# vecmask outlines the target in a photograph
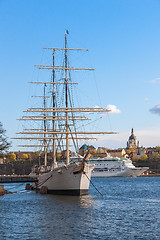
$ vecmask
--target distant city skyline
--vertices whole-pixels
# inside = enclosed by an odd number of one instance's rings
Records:
[[[0,63],[1,67],[0,76],[1,81],[0,108],[0,120],[7,131],[6,134],[9,138],[16,137],[16,132],[21,131],[21,125],[17,120],[30,105],[32,99],[30,98],[33,92],[28,82],[38,78],[38,74],[34,67],[35,64],[48,63],[49,57],[42,48],[45,47],[64,47],[64,32],[67,28],[69,32],[68,39],[68,43],[70,47],[89,48],[89,53],[78,54],[78,57],[73,57],[76,66],[79,67],[79,63],[84,66],[91,67],[97,69],[93,73],[79,76],[80,90],[79,95],[83,96],[83,101],[88,103],[90,107],[101,106],[111,108],[111,112],[102,123],[105,131],[115,131],[119,133],[115,135],[100,136],[97,141],[85,141],[81,143],[92,144],[96,147],[104,146],[110,148],[126,147],[126,143],[130,134],[131,128],[133,128],[140,145],[145,147],[160,146],[160,47],[159,43],[160,35],[159,21],[160,23],[160,2],[156,0],[151,1],[147,0],[125,0],[79,1],[68,0],[67,5],[65,0],[46,1],[39,0],[29,1],[25,0],[5,1],[0,1],[0,18],[1,22],[0,29],[1,34],[0,41]],[[16,140],[12,140],[12,151],[21,150],[25,150],[16,146],[20,143]],[[78,76],[74,75],[77,81]]]

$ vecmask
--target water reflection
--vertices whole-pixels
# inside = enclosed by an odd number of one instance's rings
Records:
[[[91,208],[93,206],[94,202],[94,201],[93,197],[89,195],[75,196],[71,196],[55,195],[48,195],[46,196],[54,202],[58,203],[58,202],[65,205],[71,204],[72,205],[74,204],[82,208]]]

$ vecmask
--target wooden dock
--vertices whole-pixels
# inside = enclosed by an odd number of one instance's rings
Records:
[[[6,175],[8,176],[4,175],[0,175],[0,183],[16,183],[25,182],[23,183],[30,182],[36,182],[37,180],[36,178],[32,178],[28,175]]]

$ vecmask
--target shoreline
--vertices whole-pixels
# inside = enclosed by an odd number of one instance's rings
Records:
[[[149,174],[147,175],[146,173],[145,175],[141,175],[138,177],[160,177],[160,174]]]

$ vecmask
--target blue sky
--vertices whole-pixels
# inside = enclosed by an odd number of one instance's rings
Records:
[[[160,107],[157,106],[160,102],[160,1],[156,0],[80,0],[74,1],[70,0],[66,1],[58,0],[33,0],[0,0],[0,79],[1,83],[0,106],[0,120],[7,131],[8,138],[15,137],[16,132],[20,130],[20,124],[16,119],[22,115],[22,111],[29,107],[30,102],[31,86],[27,82],[37,79],[37,73],[33,65],[46,62],[49,58],[42,48],[45,47],[64,47],[64,33],[65,29],[69,29],[68,41],[69,47],[85,48],[89,48],[89,53],[82,53],[82,57],[78,52],[78,59],[74,56],[76,66],[94,67],[97,70],[92,73],[82,73],[82,85],[80,85],[80,92],[84,92],[84,101],[93,106],[104,106],[113,105],[120,110],[117,114],[111,114],[106,117],[106,125],[103,121],[103,128],[106,131],[114,130],[120,133],[118,135],[101,137],[92,145],[113,148],[125,146],[132,127],[141,145],[146,146],[151,146],[160,145]],[[17,140],[12,140],[13,149],[18,151]],[[80,65],[77,64],[80,59]]]

